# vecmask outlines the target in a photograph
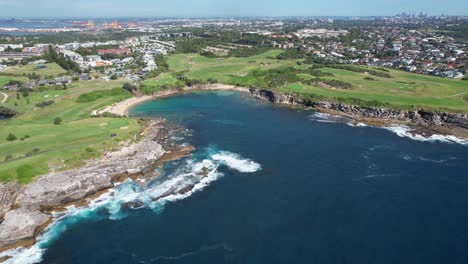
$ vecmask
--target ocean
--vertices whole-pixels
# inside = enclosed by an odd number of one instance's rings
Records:
[[[169,123],[182,126],[192,135],[178,140],[197,148],[191,157],[169,163],[158,171],[162,176],[143,186],[129,180],[114,188],[113,193],[96,200],[87,209],[71,208],[40,236],[38,244],[29,249],[17,250],[16,257],[6,263],[292,263],[467,263],[468,256],[468,145],[441,138],[407,138],[403,127],[386,129],[351,125],[345,120],[305,110],[281,107],[257,100],[238,92],[223,91],[190,93],[143,103],[132,110],[132,115],[142,117],[166,117]],[[190,184],[196,185],[192,191],[183,195],[172,195],[156,202],[152,200],[168,190]],[[121,208],[128,201],[139,201],[143,206],[138,209]]]

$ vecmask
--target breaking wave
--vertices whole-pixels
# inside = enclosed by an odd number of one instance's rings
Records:
[[[414,133],[414,130],[407,126],[403,125],[391,125],[393,126],[381,127],[376,128],[382,128],[390,131],[396,134],[400,137],[406,137],[414,140],[426,142],[434,142],[455,143],[464,145],[468,145],[468,140],[464,139],[451,135],[440,135],[436,134],[429,136],[425,136],[420,134]],[[316,112],[308,117],[313,121],[325,123],[344,123],[352,127],[367,127],[368,125],[360,122],[356,123],[352,120],[345,117],[335,116],[329,114]]]
[[[186,198],[197,192],[202,190],[221,177],[223,173],[218,170],[220,166],[225,166],[242,173],[251,173],[261,170],[261,165],[249,159],[244,158],[237,154],[225,151],[216,151],[212,146],[205,151],[181,162],[182,164],[166,175],[160,177],[144,186],[139,183],[129,179],[111,189],[100,197],[89,202],[88,206],[83,208],[72,206],[67,207],[65,212],[53,212],[54,221],[37,239],[37,243],[29,248],[20,247],[1,253],[0,257],[11,257],[3,263],[10,264],[32,264],[41,262],[43,255],[49,246],[64,232],[74,224],[91,219],[95,220],[105,219],[118,220],[128,216],[131,210],[146,208],[158,213],[162,212],[166,203],[175,202]]]
[[[439,142],[452,143],[456,143],[464,145],[468,145],[468,140],[463,139],[450,135],[437,135],[437,134],[426,137],[422,135],[414,133],[413,132],[413,131],[410,127],[402,125],[394,125],[396,126],[382,127],[396,134],[400,137],[406,137],[414,140],[426,142]]]
[[[344,117],[327,114],[325,113],[316,112],[309,116],[310,120],[319,122],[324,123],[350,123],[352,120],[348,118]]]
[[[244,159],[238,155],[234,153],[223,151],[221,151],[221,152],[212,156],[212,159],[221,163],[231,168],[240,171],[238,172],[249,173],[257,171],[261,169],[261,165],[253,161],[248,159]]]

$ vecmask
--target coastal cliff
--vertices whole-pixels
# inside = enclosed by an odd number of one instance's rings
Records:
[[[334,111],[339,114],[343,114],[353,119],[368,119],[366,118],[377,119],[383,122],[389,122],[396,121],[409,123],[420,126],[430,127],[431,130],[438,131],[442,130],[446,133],[446,129],[468,129],[468,114],[461,114],[442,112],[435,112],[423,110],[403,110],[380,108],[355,106],[323,100],[325,101],[315,101],[304,99],[294,95],[277,93],[271,90],[250,88],[249,91],[254,97],[277,104],[290,105],[295,105],[314,108],[318,110],[329,110]]]
[[[14,183],[0,185],[0,216],[2,216],[0,226],[0,252],[18,246],[32,245],[40,231],[48,225],[52,219],[49,210],[74,202],[81,201],[86,198],[101,191],[114,187],[115,183],[122,178],[143,174],[151,170],[157,161],[167,152],[163,147],[161,142],[165,140],[168,134],[163,120],[156,120],[151,122],[142,135],[142,139],[136,143],[128,144],[115,152],[111,152],[99,159],[89,162],[85,167],[59,172],[50,173],[39,178],[32,183],[22,187]]]

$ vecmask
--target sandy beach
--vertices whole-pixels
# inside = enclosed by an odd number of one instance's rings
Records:
[[[170,96],[175,94],[180,93],[198,90],[205,90],[209,91],[222,90],[232,90],[244,92],[249,92],[248,88],[239,87],[231,85],[217,84],[213,84],[211,85],[195,86],[189,87],[185,87],[181,89],[175,90],[175,89],[158,92],[152,95],[148,95],[137,97],[133,97],[123,101],[114,104],[105,108],[93,112],[92,115],[101,115],[107,113],[119,116],[129,116],[129,110],[136,105],[149,100]]]

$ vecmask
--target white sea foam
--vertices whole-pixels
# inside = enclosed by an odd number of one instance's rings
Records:
[[[325,113],[316,112],[312,114],[311,114],[309,118],[314,121],[324,123],[343,123],[350,124],[350,123],[352,120],[346,117],[334,115],[332,115]]]
[[[403,125],[393,125],[386,127],[381,127],[393,132],[400,137],[405,137],[410,138],[414,140],[426,142],[436,142],[455,143],[464,145],[468,145],[468,139],[464,139],[451,135],[443,135],[435,134],[427,137],[419,134],[413,133],[413,131],[410,127]],[[367,127],[368,125],[360,122],[355,124],[347,118],[343,117],[335,116],[329,114],[316,112],[310,116],[310,120],[325,123],[345,123],[350,126],[355,127]]]
[[[383,127],[383,128],[388,130],[396,134],[400,137],[406,137],[414,140],[426,142],[439,142],[452,143],[456,143],[464,145],[468,145],[468,140],[463,139],[456,137],[452,135],[439,135],[437,134],[426,137],[422,135],[418,134],[412,133],[413,130],[410,127],[402,125],[393,125],[395,126]]]
[[[57,212],[52,214],[54,221],[38,238],[38,242],[30,248],[17,248],[1,253],[0,257],[7,256],[12,257],[4,263],[11,264],[32,264],[42,262],[42,257],[48,246],[72,225],[87,219],[98,219],[107,218],[113,220],[122,219],[128,215],[128,209],[123,209],[123,205],[133,202],[137,203],[137,209],[144,207],[151,209],[156,212],[160,212],[168,202],[175,202],[186,198],[197,192],[202,190],[224,175],[218,169],[220,165],[224,165],[243,173],[250,173],[262,169],[259,163],[244,158],[237,154],[225,151],[219,151],[205,159],[198,161],[190,159],[171,174],[158,181],[143,187],[139,184],[129,179],[97,198],[89,202],[88,206],[84,208],[78,208],[74,206],[67,207],[65,212]]]
[[[315,112],[310,116],[310,120],[311,120],[324,123],[334,123],[337,121],[333,120],[333,118],[334,117],[329,114],[317,112]]]
[[[222,164],[226,165],[231,168],[239,171],[244,173],[255,172],[261,169],[261,165],[255,162],[248,159],[245,159],[234,153],[224,151],[219,153],[212,156],[212,159],[216,161],[220,161]]]
[[[40,249],[38,245],[34,245],[30,248],[27,248],[21,247],[6,251],[0,254],[0,257],[13,257],[2,263],[7,264],[31,264],[38,263],[42,261],[42,256],[45,251],[44,249]]]
[[[360,122],[355,124],[351,122],[346,124],[350,125],[348,126],[357,127],[366,127],[369,126],[365,124]]]

